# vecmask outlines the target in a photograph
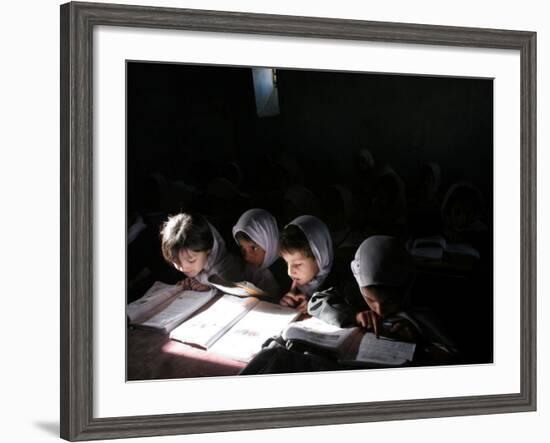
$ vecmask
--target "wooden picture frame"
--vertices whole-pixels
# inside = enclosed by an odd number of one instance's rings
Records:
[[[69,3],[61,7],[61,437],[70,441],[97,439],[134,437],[365,422],[372,421],[531,411],[536,407],[536,33],[530,32],[317,18],[86,3]],[[93,100],[93,29],[97,26],[111,26],[257,34],[303,38],[344,39],[406,44],[423,44],[478,48],[519,50],[521,67],[521,148],[521,285],[520,302],[521,310],[520,393],[508,394],[274,408],[249,410],[215,411],[144,416],[97,418],[93,416],[93,229]]]

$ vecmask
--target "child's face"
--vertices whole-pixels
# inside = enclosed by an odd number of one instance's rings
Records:
[[[401,298],[397,293],[398,289],[387,287],[362,287],[361,292],[366,303],[368,304],[369,308],[381,317],[391,316],[400,310],[401,304],[400,302]]]
[[[291,252],[282,252],[281,254],[282,258],[286,261],[288,270],[287,272],[291,279],[295,280],[298,285],[302,286],[308,283],[318,274],[319,270],[316,260],[314,258],[305,256],[301,251],[295,251]]]
[[[475,212],[474,207],[472,203],[465,200],[458,200],[451,208],[450,215],[452,224],[454,228],[459,230],[465,228],[471,224],[475,219]]]
[[[183,273],[188,277],[192,278],[197,276],[201,272],[205,266],[207,262],[210,251],[194,251],[187,249],[180,250],[178,255],[179,263],[173,263],[174,267],[179,271]]]
[[[265,250],[258,245],[253,241],[240,238],[238,241],[241,251],[241,253],[246,263],[248,263],[255,267],[259,267],[263,264],[265,256]]]

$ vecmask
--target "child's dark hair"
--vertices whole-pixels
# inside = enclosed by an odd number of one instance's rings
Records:
[[[161,248],[164,259],[169,263],[179,263],[179,252],[183,249],[188,249],[194,251],[203,251],[210,250],[213,246],[213,236],[208,223],[205,218],[198,214],[185,213],[181,213],[170,217],[163,224],[160,231],[161,243]]]
[[[305,257],[315,258],[309,244],[307,238],[302,230],[297,225],[289,225],[285,227],[280,236],[279,243],[279,249],[281,253],[284,252],[290,253],[297,252],[302,252]]]
[[[240,240],[244,240],[250,242],[254,242],[246,233],[242,231],[238,231],[235,235],[235,239],[238,241]]]

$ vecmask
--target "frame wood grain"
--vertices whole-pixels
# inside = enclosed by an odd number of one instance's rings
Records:
[[[61,6],[61,276],[61,437],[70,441],[301,426],[526,411],[536,410],[536,100],[536,33],[530,32],[317,18],[86,3],[69,3]],[[326,405],[255,410],[223,411],[147,416],[93,418],[93,308],[93,227],[92,56],[93,28],[98,25],[191,30],[322,38],[506,49],[519,50],[521,61],[521,381],[521,393],[466,397]]]

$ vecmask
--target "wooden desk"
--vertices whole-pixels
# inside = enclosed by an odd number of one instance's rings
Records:
[[[237,375],[246,364],[241,362],[225,358],[208,352],[170,339],[166,334],[139,329],[129,328],[127,332],[127,381],[142,380],[165,379]]]
[[[167,334],[139,328],[128,325],[127,334],[127,380],[142,380],[188,378],[216,376],[227,376],[238,375],[247,363],[225,357],[175,340],[171,340]],[[206,310],[222,297],[218,295],[196,312],[194,316]]]

